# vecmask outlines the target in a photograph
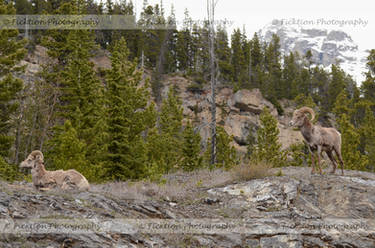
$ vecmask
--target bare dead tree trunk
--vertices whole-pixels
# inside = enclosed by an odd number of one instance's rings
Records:
[[[252,43],[250,43],[249,48],[249,82],[252,87],[252,79],[251,81],[252,75],[252,54],[251,56],[252,48]]]
[[[52,104],[47,110],[47,118],[44,126],[43,129],[41,136],[40,144],[39,146],[39,150],[42,151],[43,149],[44,142],[47,135],[47,132],[50,127],[50,123],[52,118],[54,114],[55,108],[56,103],[57,105],[58,99],[58,94],[55,92],[53,92],[53,100]]]
[[[210,162],[213,166],[216,162],[216,79],[215,56],[215,35],[214,12],[217,1],[211,0],[207,0],[207,10],[209,26],[209,42],[210,60],[211,82],[211,160]]]

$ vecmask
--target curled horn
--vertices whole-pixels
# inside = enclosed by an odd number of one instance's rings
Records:
[[[38,150],[34,150],[36,151],[32,151],[30,155],[35,156],[33,157],[38,158],[42,161],[40,162],[44,162],[44,157],[42,152]]]
[[[303,107],[298,110],[298,111],[302,113],[309,113],[311,116],[311,120],[312,122],[315,118],[315,114],[313,110],[314,109],[312,109],[309,107]]]

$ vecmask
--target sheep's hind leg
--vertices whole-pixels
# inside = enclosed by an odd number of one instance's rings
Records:
[[[335,171],[337,167],[337,163],[333,155],[332,151],[326,151],[327,154],[329,158],[333,164],[333,167],[331,171],[330,170],[330,174],[335,174]]]
[[[344,165],[341,153],[338,149],[334,148],[336,154],[340,163],[341,167],[342,175],[344,175]]]

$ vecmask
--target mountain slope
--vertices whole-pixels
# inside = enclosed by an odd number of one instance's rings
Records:
[[[260,37],[266,42],[270,41],[273,33],[277,34],[280,38],[281,52],[288,55],[291,52],[297,52],[301,55],[305,55],[308,50],[311,50],[313,56],[312,58],[313,62],[328,69],[333,64],[339,63],[342,69],[347,73],[353,76],[353,79],[359,84],[363,81],[364,77],[363,72],[366,72],[366,60],[367,52],[361,50],[348,34],[339,30],[330,30],[304,27],[297,25],[284,25],[282,21],[278,20],[274,20],[259,31]]]

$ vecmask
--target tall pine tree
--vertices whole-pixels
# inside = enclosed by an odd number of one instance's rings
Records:
[[[26,41],[18,39],[18,30],[2,29],[0,31],[0,111],[0,156],[7,158],[14,139],[13,135],[11,133],[12,119],[12,115],[15,114],[18,108],[18,102],[15,101],[23,86],[23,82],[19,79],[15,78],[12,73],[23,70],[23,67],[17,66],[21,59],[25,56],[26,52],[24,48]],[[0,0],[0,15],[12,15],[16,14],[16,11],[11,3],[8,4],[5,0]]]
[[[155,124],[155,112],[153,104],[149,104],[150,96],[147,88],[149,84],[141,85],[142,76],[142,72],[137,69],[137,64],[128,60],[129,54],[125,41],[122,37],[114,46],[112,50],[111,59],[112,68],[106,72],[107,91],[106,98],[108,107],[107,114],[109,141],[105,175],[109,180],[122,180],[140,178],[146,176],[147,166],[147,149],[144,139],[145,132]]]

